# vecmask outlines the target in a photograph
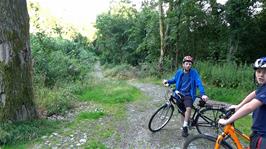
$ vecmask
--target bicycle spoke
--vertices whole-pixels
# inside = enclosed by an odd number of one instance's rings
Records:
[[[222,130],[223,129],[219,128],[218,124],[219,116],[224,113],[218,109],[204,109],[206,110],[202,110],[200,114],[198,116],[197,122],[196,126],[199,132],[202,133],[210,135],[212,135],[216,136],[218,133],[222,131]]]
[[[155,114],[153,116],[149,123],[149,129],[152,131],[157,131],[164,127],[169,121],[170,120],[173,113],[173,109],[172,105],[166,105],[157,110]]]
[[[168,120],[170,116],[168,115],[167,115],[169,111],[170,108],[164,108],[160,114],[158,115],[160,116],[155,117],[155,121],[153,122],[157,122],[152,124],[155,125],[154,128],[157,128],[162,126],[166,121],[167,120]]]
[[[170,111],[170,108],[165,108],[162,112],[160,116],[160,118],[163,122],[165,119],[166,117],[166,119],[169,118],[168,112]],[[166,110],[165,111],[165,109],[166,109]]]

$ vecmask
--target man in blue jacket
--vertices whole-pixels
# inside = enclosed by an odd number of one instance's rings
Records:
[[[188,136],[188,121],[190,117],[191,113],[191,109],[196,97],[196,90],[198,87],[201,96],[204,101],[208,101],[208,97],[205,94],[204,88],[201,81],[200,76],[195,68],[191,68],[193,63],[193,58],[190,56],[185,56],[183,59],[182,65],[183,69],[178,69],[174,77],[170,80],[164,80],[163,83],[166,84],[176,84],[176,91],[174,92],[180,92],[184,97],[184,104],[186,108],[185,117],[181,116],[181,122],[183,122],[182,133],[183,138]]]

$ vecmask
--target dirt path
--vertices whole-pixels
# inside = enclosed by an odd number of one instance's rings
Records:
[[[104,76],[102,72],[102,67],[101,69],[100,63],[98,60],[95,64],[94,71],[95,76],[100,79],[100,80],[104,78]]]
[[[127,118],[123,121],[118,123],[118,132],[121,134],[122,138],[121,142],[114,142],[110,139],[107,146],[111,148],[149,148],[172,149],[170,148],[181,149],[183,144],[185,138],[181,137],[180,124],[177,117],[177,113],[175,113],[171,120],[164,129],[158,132],[153,133],[148,130],[148,123],[149,119],[153,113],[163,102],[163,88],[155,85],[138,83],[131,82],[131,84],[143,91],[146,95],[150,96],[150,100],[144,100],[140,102],[131,103],[127,105]]]

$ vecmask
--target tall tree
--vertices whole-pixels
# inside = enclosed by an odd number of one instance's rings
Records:
[[[160,51],[159,66],[159,72],[162,73],[163,71],[163,62],[165,51],[165,29],[164,14],[163,4],[163,0],[159,0],[159,14],[160,30],[160,40],[161,46]]]
[[[248,26],[249,22],[246,20],[250,20],[249,12],[249,8],[251,7],[254,2],[247,0],[243,0],[239,1],[229,0],[227,3],[227,7],[226,11],[227,15],[226,15],[228,23],[230,24],[229,29],[230,30],[228,50],[227,56],[227,60],[230,61],[235,59],[237,53],[239,53],[242,47],[240,47],[241,39]]]
[[[1,19],[0,28],[0,121],[5,121],[9,120],[14,121],[19,121],[31,119],[36,117],[36,111],[33,100],[32,71],[32,67],[31,52],[29,40],[29,19],[26,0],[0,0],[0,21]]]

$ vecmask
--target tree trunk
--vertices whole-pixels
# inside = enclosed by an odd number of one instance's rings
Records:
[[[159,71],[162,76],[163,68],[163,62],[165,50],[165,33],[164,18],[163,4],[162,0],[159,0],[159,12],[160,18],[159,16],[160,30],[160,40],[161,46],[160,51],[159,66]]]
[[[1,0],[0,3],[0,42],[0,121],[17,121],[28,120],[36,117],[36,111],[35,106],[33,100],[32,71],[32,67],[31,52],[29,40],[29,16],[28,16],[26,0]]]
[[[173,10],[173,0],[169,0],[169,7],[166,13],[167,17],[166,20],[164,19],[165,23],[166,22],[164,26],[166,26],[165,29],[165,36],[164,34],[165,38],[169,36],[170,34],[171,29],[169,23],[171,18],[172,19],[171,15],[170,17],[170,14]],[[165,43],[167,43],[167,42],[165,39]],[[168,49],[167,47],[166,49]]]
[[[175,50],[175,63],[174,61],[175,65],[175,68],[178,68],[178,61],[179,51],[180,53],[179,48],[179,44],[178,46],[179,40],[179,30],[177,30],[176,32],[175,41],[176,39]],[[176,2],[173,4],[175,7],[174,11],[180,11],[181,5],[181,3],[182,5],[181,0],[177,0],[173,2]],[[176,24],[175,23],[176,27],[176,29],[177,27],[178,29],[181,22],[181,13],[178,13],[176,21],[175,20]]]
[[[229,62],[229,63],[235,60],[235,54],[236,54],[238,50],[239,40],[238,35],[233,35],[229,40],[229,44],[227,56],[227,62]]]

